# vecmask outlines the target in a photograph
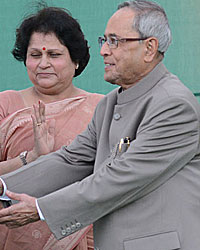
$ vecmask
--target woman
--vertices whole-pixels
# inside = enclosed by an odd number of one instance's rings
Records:
[[[91,118],[95,107],[102,95],[88,93],[75,87],[72,83],[72,79],[77,76],[83,71],[89,60],[89,50],[86,41],[79,25],[76,20],[72,18],[66,10],[52,7],[45,7],[37,13],[25,19],[17,30],[15,46],[13,50],[13,54],[16,59],[24,62],[30,79],[34,86],[20,91],[5,91],[0,94],[0,138],[1,152],[0,175],[12,171],[29,162],[36,159],[39,155],[55,151],[63,145],[68,145],[75,137],[78,134],[85,129]],[[3,226],[0,227],[0,249],[8,250],[57,249],[73,249],[80,250],[93,249],[92,225],[58,242],[50,232],[45,222],[39,222],[17,229],[9,230]],[[33,126],[38,132],[34,144]],[[46,138],[44,141],[44,129],[47,129]],[[39,108],[34,104],[39,102]],[[44,116],[44,102],[45,104],[45,114]],[[33,117],[35,112],[36,118]]]

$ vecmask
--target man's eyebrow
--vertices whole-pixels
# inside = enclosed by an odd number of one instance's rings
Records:
[[[109,33],[108,36],[117,37],[117,34],[113,33]],[[105,37],[106,37],[105,33],[104,36]]]

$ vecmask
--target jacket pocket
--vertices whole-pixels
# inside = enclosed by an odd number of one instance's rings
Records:
[[[124,249],[127,250],[175,250],[180,249],[180,243],[177,232],[173,231],[169,232],[166,232],[153,235],[149,235],[132,239],[124,240]]]

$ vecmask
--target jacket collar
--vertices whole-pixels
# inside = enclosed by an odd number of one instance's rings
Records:
[[[155,86],[166,73],[168,73],[168,71],[162,62],[160,62],[153,70],[135,85],[124,91],[120,88],[117,93],[117,103],[120,104],[126,103],[134,100],[140,97],[146,93]]]

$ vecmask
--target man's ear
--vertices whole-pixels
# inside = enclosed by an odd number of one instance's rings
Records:
[[[148,63],[152,62],[156,55],[158,51],[158,44],[159,46],[157,38],[153,37],[151,37],[144,41],[145,42],[146,52],[145,50],[145,55],[144,59],[146,63]]]

